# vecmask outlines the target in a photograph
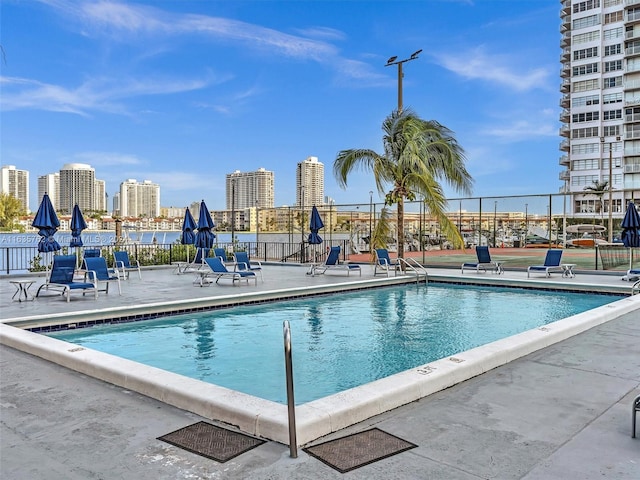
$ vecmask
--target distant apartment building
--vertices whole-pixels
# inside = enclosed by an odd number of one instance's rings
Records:
[[[96,202],[96,186],[95,171],[90,165],[78,163],[64,164],[59,174],[60,178],[60,193],[58,210],[64,214],[71,214],[74,206],[76,203],[85,214],[98,210]]]
[[[59,210],[60,206],[60,173],[52,173],[44,175],[38,177],[38,202],[42,199],[46,192],[49,196],[55,210]]]
[[[172,207],[160,207],[160,216],[166,217],[167,218],[184,217],[185,211],[185,207],[176,207],[170,206]]]
[[[226,210],[252,208],[273,208],[275,200],[274,185],[274,173],[263,168],[259,168],[257,171],[249,172],[241,172],[237,170],[235,172],[226,175]]]
[[[29,211],[29,172],[25,170],[20,170],[12,165],[6,165],[1,167],[0,172],[0,191],[8,194],[20,201],[26,211]]]
[[[112,201],[112,211],[113,215],[120,215],[120,192],[116,192],[113,196]]]
[[[560,132],[561,138],[559,163],[564,168],[559,177],[564,183],[563,191],[571,194],[573,214],[577,216],[609,212],[609,197],[606,193],[602,199],[584,190],[595,182],[612,187],[612,217],[621,218],[627,200],[640,197],[640,0],[561,0],[561,97]]]
[[[103,180],[95,180],[95,210],[99,212],[106,212],[107,208],[107,203],[106,182]]]
[[[134,179],[129,179],[121,183],[119,195],[120,209],[120,215],[123,217],[143,217],[154,218],[160,216],[160,189],[159,185],[147,180],[140,182]]]
[[[296,175],[296,205],[300,207],[308,207],[313,205],[320,206],[324,204],[324,165],[318,161],[317,157],[310,156],[305,160],[297,164]]]

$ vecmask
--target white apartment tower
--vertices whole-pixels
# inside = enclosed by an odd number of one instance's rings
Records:
[[[38,199],[41,200],[46,192],[49,196],[55,211],[59,210],[60,206],[60,173],[53,173],[44,175],[38,177]]]
[[[561,94],[560,134],[563,138],[560,144],[561,154],[559,164],[567,168],[560,173],[560,180],[564,181],[563,191],[571,193],[573,214],[578,217],[582,215],[593,217],[593,213],[609,214],[609,195],[605,194],[601,200],[585,191],[585,187],[606,184],[611,186],[611,218],[621,218],[628,200],[640,197],[640,0],[561,0]]]
[[[29,211],[29,172],[25,170],[20,170],[12,165],[6,165],[1,167],[0,172],[0,191],[8,194],[19,200],[27,212]]]
[[[241,172],[237,170],[235,172],[226,175],[226,210],[252,208],[256,207],[261,208],[273,208],[275,203],[274,184],[274,173],[263,168],[259,168],[257,171],[249,172]]]
[[[155,218],[160,215],[160,189],[159,185],[147,180],[140,183],[133,179],[128,179],[120,185],[119,199],[120,205],[120,215],[124,217],[140,217]]]
[[[103,180],[97,180],[96,178],[95,183],[95,207],[94,207],[96,211],[102,212],[107,210],[107,203],[106,182]]]
[[[96,211],[95,196],[95,170],[89,165],[78,163],[64,164],[60,172],[60,186],[59,211],[66,214],[71,214],[74,206],[76,203],[85,214]]]
[[[310,156],[305,160],[297,164],[296,175],[296,206],[309,207],[313,205],[320,206],[324,204],[324,165],[318,161],[317,157]]]

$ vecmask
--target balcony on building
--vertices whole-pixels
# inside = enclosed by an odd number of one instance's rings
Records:
[[[559,173],[559,180],[564,181],[566,181],[570,179],[570,171],[568,170],[564,170]]]
[[[570,110],[566,108],[562,110],[560,116],[560,122],[565,123],[569,123],[570,121]]]
[[[569,155],[564,154],[566,155],[561,155],[559,158],[559,165],[565,166],[569,166],[570,164]]]
[[[561,16],[565,15],[569,15],[570,16],[572,8],[571,5],[571,0],[562,0],[561,3],[561,8],[560,12]]]
[[[568,152],[570,148],[570,143],[569,139],[565,139],[561,141],[559,145],[559,150]]]
[[[570,61],[571,59],[571,48],[567,47],[565,48],[563,48],[560,56],[560,60],[561,62],[566,61]]]
[[[570,79],[566,78],[564,79],[563,80],[560,89],[561,93],[565,94],[570,92],[571,83]]]
[[[560,74],[561,78],[567,78],[571,76],[571,66],[568,64],[566,64],[561,67]]]
[[[567,109],[570,105],[570,99],[571,99],[569,94],[563,94],[560,101],[560,107]]]
[[[568,33],[563,34],[561,38],[561,48],[568,47],[571,45],[571,32],[566,32]]]
[[[560,127],[559,131],[559,135],[565,137],[569,137],[570,135],[570,126],[568,125],[564,125]]]

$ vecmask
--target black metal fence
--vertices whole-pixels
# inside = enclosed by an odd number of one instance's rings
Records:
[[[228,259],[232,259],[234,251],[246,251],[251,258],[264,262],[305,263],[323,261],[326,256],[326,250],[331,246],[340,246],[344,259],[346,259],[349,240],[337,240],[330,242],[326,241],[321,245],[311,245],[307,243],[255,242],[219,243],[215,247],[224,248],[228,253]],[[170,265],[174,262],[181,262],[193,260],[196,254],[196,248],[192,245],[170,244],[126,244],[122,245],[92,245],[86,248],[100,249],[102,255],[107,261],[108,265],[114,265],[113,252],[125,250],[132,259],[138,260],[141,266],[149,266]],[[40,253],[35,246],[26,247],[16,246],[14,247],[0,247],[0,275],[6,275],[44,271],[51,262],[54,254],[50,253]],[[59,253],[77,253],[80,262],[82,249],[72,249],[64,246]]]

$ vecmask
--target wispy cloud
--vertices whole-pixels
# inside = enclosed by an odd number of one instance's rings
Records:
[[[84,116],[88,116],[97,111],[118,114],[130,114],[122,100],[145,95],[162,95],[190,91],[204,88],[216,82],[212,79],[152,79],[97,78],[86,81],[79,86],[70,88],[23,78],[7,77],[1,77],[0,82],[3,88],[3,100],[0,107],[4,111],[29,109],[71,113]]]
[[[91,164],[93,166],[98,166],[103,167],[139,165],[147,162],[137,157],[136,155],[113,152],[94,152],[91,151],[87,152],[81,152],[74,154],[73,159],[74,162],[85,163]]]
[[[502,87],[507,87],[513,90],[522,92],[534,89],[547,89],[547,83],[553,76],[552,70],[543,67],[525,70],[526,62],[514,57],[487,53],[483,47],[478,47],[468,51],[457,54],[450,52],[436,57],[439,64],[443,67],[467,79],[476,80],[481,80],[498,84]]]

